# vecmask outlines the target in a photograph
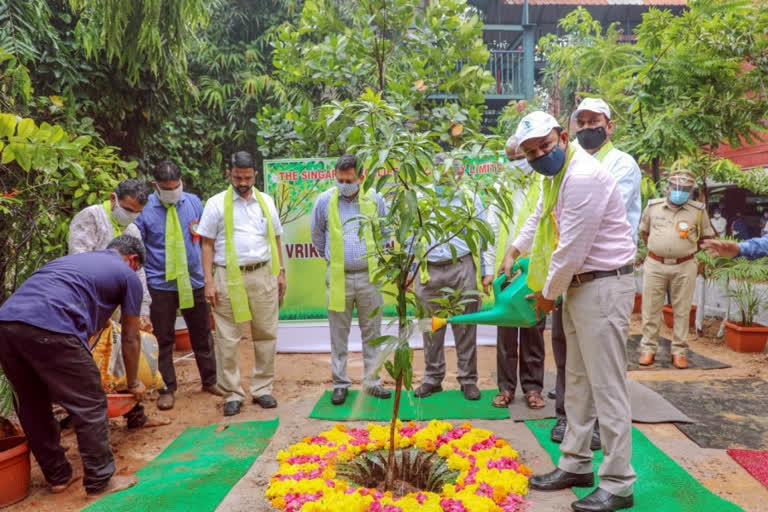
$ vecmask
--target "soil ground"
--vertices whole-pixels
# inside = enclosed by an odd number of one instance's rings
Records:
[[[306,436],[326,429],[333,423],[306,419],[315,401],[325,389],[331,389],[330,354],[278,354],[274,395],[279,403],[278,409],[266,410],[249,403],[244,406],[243,413],[229,421],[263,420],[278,416],[281,423],[272,443],[220,505],[218,511],[267,511],[271,508],[262,496],[270,478],[277,468],[276,451]],[[199,378],[193,359],[186,359],[177,363],[179,386],[175,409],[163,412],[157,411],[152,397],[146,407],[147,412],[172,419],[172,425],[128,432],[123,419],[111,420],[111,440],[119,474],[132,474],[157,455],[187,427],[223,423],[221,399],[201,392]],[[756,481],[722,450],[699,448],[672,424],[636,424],[651,440],[710,490],[742,507],[748,512],[768,511],[768,490]],[[733,368],[714,370],[662,370],[629,372],[630,377],[636,380],[677,380],[684,381],[747,377],[768,378],[768,354],[739,354],[728,349],[724,341],[713,337],[717,329],[717,321],[706,325],[703,337],[691,336],[690,348],[704,355],[729,363]],[[37,464],[33,462],[32,481],[29,498],[5,510],[12,512],[62,512],[79,510],[88,504],[82,486],[77,484],[61,495],[50,494]],[[510,441],[535,473],[552,470],[552,463],[524,424],[510,421],[478,421],[472,422],[479,427],[491,429]],[[554,512],[567,511],[575,498],[570,490],[553,493],[530,492],[531,511]],[[481,388],[494,388],[495,347],[478,347],[478,368]],[[74,466],[80,466],[75,435],[70,430],[63,433],[62,442]],[[245,390],[253,356],[247,342],[240,345],[241,371]],[[444,382],[445,388],[458,388],[455,371],[455,350],[446,348],[448,374]],[[358,388],[362,367],[361,353],[351,353],[349,363],[349,373]],[[422,351],[416,351],[414,359],[415,383],[419,383],[423,372]],[[631,333],[640,333],[640,315],[633,315]],[[548,347],[546,365],[548,370],[555,371],[554,362]],[[671,338],[671,330],[663,326],[661,335]],[[384,379],[385,385],[393,385],[390,379]]]

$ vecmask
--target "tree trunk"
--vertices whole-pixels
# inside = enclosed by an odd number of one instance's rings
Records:
[[[654,157],[652,160],[651,167],[652,177],[654,182],[657,184],[660,178],[659,173],[660,162],[658,157]]]
[[[392,418],[390,424],[390,442],[385,487],[385,491],[391,491],[394,477],[394,455],[395,451],[394,447],[396,423],[398,416],[403,380],[403,371],[401,370],[398,374],[395,387],[395,395]]]

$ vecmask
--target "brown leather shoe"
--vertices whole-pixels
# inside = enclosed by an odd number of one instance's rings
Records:
[[[644,366],[648,366],[654,363],[655,353],[649,352],[642,352],[638,360],[638,364]]]
[[[674,355],[672,356],[672,360],[673,366],[674,366],[679,369],[686,369],[690,366],[689,365],[684,355]]]

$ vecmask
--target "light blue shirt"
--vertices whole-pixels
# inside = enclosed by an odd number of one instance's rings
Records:
[[[452,260],[453,256],[451,246],[455,247],[456,259],[460,258],[470,253],[470,250],[465,241],[458,237],[455,237],[448,242],[435,246],[427,256],[427,262],[444,262]],[[474,214],[483,221],[486,221],[486,211],[478,195],[474,193],[470,192],[473,196],[473,204]],[[462,191],[458,191],[450,201],[449,205],[466,208],[466,199],[465,195]],[[480,269],[481,275],[485,275],[485,263],[480,256]],[[428,246],[426,251],[430,251],[432,246]]]
[[[642,176],[640,168],[634,158],[630,155],[613,147],[604,157],[601,162],[615,178],[624,203],[628,221],[631,227],[632,231],[633,240],[637,241],[637,236],[638,228],[641,216],[641,193],[640,189]]]
[[[368,269],[367,250],[365,241],[360,234],[360,214],[359,193],[352,200],[340,195],[338,201],[339,215],[342,226],[343,236],[345,271],[360,271]],[[330,235],[328,227],[328,209],[332,193],[336,190],[335,186],[319,195],[314,206],[311,217],[311,235],[313,244],[319,253],[328,261],[330,260]],[[386,206],[381,195],[375,192],[379,218],[387,215]],[[385,231],[384,238],[388,240],[389,236]]]
[[[739,243],[739,256],[749,259],[755,259],[763,257],[768,257],[768,234],[761,237],[752,238]]]

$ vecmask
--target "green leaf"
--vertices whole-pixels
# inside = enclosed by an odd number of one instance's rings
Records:
[[[4,148],[2,155],[2,160],[0,160],[1,164],[6,164],[14,161],[16,157],[15,156],[12,145],[9,145]]]
[[[388,360],[384,362],[384,366],[390,376],[394,379],[396,379],[396,377],[394,367],[391,361]]]
[[[19,122],[17,130],[17,136],[27,138],[31,137],[37,130],[37,128],[33,120],[29,118],[24,118]]]
[[[13,136],[16,128],[17,123],[17,119],[15,115],[11,114],[0,114],[0,137],[7,138]]]
[[[396,336],[386,335],[382,335],[368,341],[367,344],[371,347],[377,347],[391,340],[397,340]]]
[[[5,149],[12,148],[14,154],[17,162],[22,169],[26,171],[30,170],[32,166],[32,161],[34,154],[34,150],[32,145],[27,143],[12,143]]]

